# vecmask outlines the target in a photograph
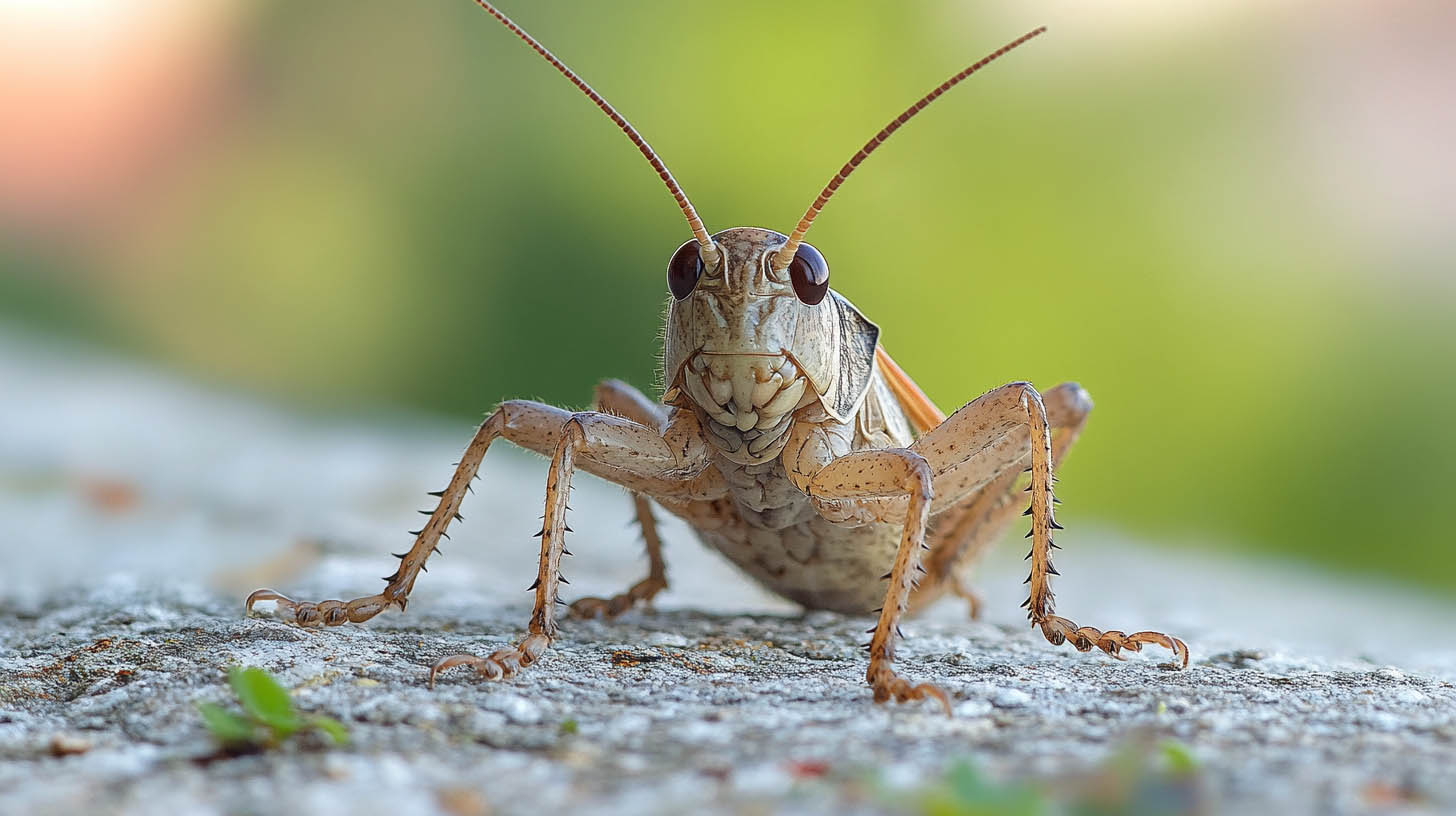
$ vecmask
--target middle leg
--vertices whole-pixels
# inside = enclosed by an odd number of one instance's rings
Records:
[[[646,604],[667,586],[666,566],[662,551],[662,544],[649,498],[634,491],[631,496],[633,502],[635,519],[642,533],[648,560],[648,575],[624,591],[609,598],[583,597],[570,604],[571,615],[581,618],[614,618],[639,604]],[[613,379],[604,381],[597,386],[594,403],[596,410],[623,417],[648,427],[661,429],[667,420],[667,407],[651,400],[639,391],[623,381]]]

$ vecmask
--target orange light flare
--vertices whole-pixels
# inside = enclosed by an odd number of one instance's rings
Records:
[[[231,48],[241,28],[236,0],[5,0],[0,3],[0,197],[0,232],[84,234],[107,226],[162,184],[178,150],[189,146],[204,131],[222,87]]]

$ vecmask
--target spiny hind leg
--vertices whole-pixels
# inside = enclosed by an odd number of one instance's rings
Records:
[[[1025,512],[1031,516],[1032,528],[1026,536],[1033,541],[1028,557],[1031,562],[1028,599],[1023,605],[1033,626],[1040,628],[1047,640],[1057,646],[1067,641],[1080,651],[1088,651],[1095,647],[1120,660],[1122,650],[1139,651],[1144,644],[1160,645],[1173,653],[1176,668],[1186,668],[1189,660],[1189,647],[1180,639],[1157,631],[1140,631],[1129,634],[1119,630],[1103,631],[1091,626],[1080,626],[1069,619],[1052,614],[1054,597],[1050,587],[1050,576],[1057,573],[1051,562],[1052,531],[1061,529],[1054,517],[1052,482],[1053,459],[1051,438],[1045,409],[1035,392],[1029,388],[1023,400],[1028,420],[1031,439],[1031,504]]]
[[[643,536],[648,562],[648,575],[624,591],[609,598],[583,597],[569,605],[571,614],[579,618],[614,618],[639,604],[645,604],[667,587],[666,567],[656,520],[652,512],[650,501],[641,493],[633,493],[634,516]],[[635,388],[619,380],[605,380],[597,386],[595,397],[596,410],[627,418],[645,426],[661,428],[667,420],[667,407],[651,400]]]
[[[1023,505],[1015,499],[1019,494],[1016,487],[1030,462],[1029,447],[1017,459],[1014,466],[978,491],[934,518],[928,540],[931,550],[926,559],[927,574],[912,604],[912,609],[922,608],[946,592],[966,600],[971,618],[979,618],[983,602],[970,581],[973,566],[990,547],[1001,539],[1012,520],[1022,513]],[[1089,395],[1079,384],[1072,382],[1059,385],[1042,394],[1052,435],[1053,469],[1055,473],[1082,431],[1093,405]]]
[[[1169,649],[1182,667],[1188,663],[1188,650],[1183,641],[1160,632],[1144,631],[1128,634],[1118,630],[1104,631],[1054,615],[1050,576],[1057,574],[1051,562],[1052,531],[1062,529],[1055,519],[1053,504],[1053,436],[1041,395],[1027,383],[1013,383],[994,390],[969,403],[936,428],[919,438],[911,448],[922,455],[935,473],[936,502],[963,500],[987,484],[1009,487],[1009,481],[1020,469],[1021,455],[1011,455],[1029,448],[1031,482],[1027,489],[1031,500],[1024,514],[1031,517],[1029,596],[1024,604],[1031,622],[1053,644],[1068,642],[1083,652],[1096,647],[1117,658],[1123,650],[1139,651],[1144,644],[1157,644]]]

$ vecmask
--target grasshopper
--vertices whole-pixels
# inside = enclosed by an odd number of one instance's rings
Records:
[[[995,540],[1021,508],[1016,496],[1029,493],[1028,619],[1050,642],[1113,655],[1154,643],[1172,651],[1177,666],[1186,667],[1189,653],[1183,640],[1158,632],[1103,631],[1053,614],[1053,531],[1062,529],[1054,516],[1053,474],[1083,428],[1093,403],[1075,382],[1040,393],[1027,382],[1013,382],[990,391],[946,417],[879,345],[879,328],[829,285],[829,267],[821,251],[802,240],[819,212],[852,172],[894,132],[935,99],[991,62],[1046,30],[1034,29],[948,78],[885,126],[837,172],[790,234],[743,226],[711,234],[666,166],[630,123],[571,69],[489,2],[475,1],[539,54],[611,118],[650,163],[680,206],[692,235],[667,262],[669,305],[664,345],[664,393],[658,402],[619,380],[597,386],[594,411],[573,412],[532,401],[506,401],[480,425],[433,509],[381,593],[346,601],[299,602],[268,588],[251,593],[245,606],[269,600],[300,626],[328,626],[365,621],[391,606],[404,610],[415,580],[454,519],[491,443],[501,438],[550,458],[533,609],[525,635],[514,645],[482,656],[455,654],[431,667],[429,684],[444,670],[465,665],[490,680],[508,679],[540,659],[558,634],[558,600],[571,480],[578,468],[629,490],[649,554],[648,576],[615,597],[579,599],[568,608],[577,617],[613,617],[648,601],[668,585],[653,504],[686,521],[703,540],[773,592],[809,608],[875,616],[866,677],[876,702],[935,699],[949,712],[949,697],[934,684],[909,682],[893,669],[900,619],[948,592],[977,602],[964,581],[969,565]]]

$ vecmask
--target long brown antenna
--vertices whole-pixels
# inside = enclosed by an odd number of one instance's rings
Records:
[[[785,244],[775,255],[773,265],[780,272],[788,266],[810,226],[830,198],[855,168],[910,119],[947,91],[991,62],[1046,31],[1046,27],[1042,26],[1010,42],[954,75],[924,96],[889,123],[864,145],[839,171],[825,187],[803,216]]]
[[[646,158],[666,185],[682,211],[695,238],[698,242],[703,263],[710,269],[718,264],[719,254],[701,220],[684,191],[652,148],[631,124],[610,104],[578,75],[517,24],[485,0],[474,0],[477,4],[530,46],[569,80],[611,118]]]

